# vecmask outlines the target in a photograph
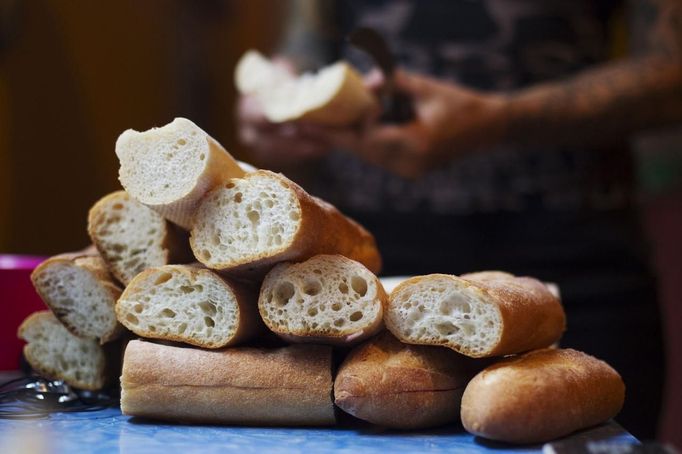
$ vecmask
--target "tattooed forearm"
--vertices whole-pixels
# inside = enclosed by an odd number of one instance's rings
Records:
[[[564,81],[540,85],[509,96],[507,114],[508,122],[508,139],[517,142],[532,142],[561,141],[567,143],[607,140],[644,129],[682,122],[682,0],[637,0],[638,29],[632,36],[645,44],[638,46],[638,55],[630,59],[601,66]],[[642,36],[644,25],[649,23],[647,36]]]

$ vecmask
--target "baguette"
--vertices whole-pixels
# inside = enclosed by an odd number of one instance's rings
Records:
[[[334,409],[332,401],[331,348],[322,346],[297,345],[276,349],[234,348],[212,351],[163,345],[136,340],[129,343],[125,353],[121,381],[121,409],[124,414],[159,419],[203,423],[294,426],[305,425],[331,425],[335,423]]]
[[[544,349],[508,359],[487,368],[471,380],[463,395],[461,411],[461,418],[465,429],[473,434],[495,440],[513,443],[539,443],[567,435],[575,431],[604,422],[616,415],[623,406],[625,387],[619,374],[606,363],[584,353],[573,350]]]
[[[244,176],[244,172],[239,165],[225,149],[205,132],[189,120],[182,118],[176,118],[170,123],[162,127],[140,132],[130,129],[122,133],[117,140],[115,151],[120,162],[119,179],[125,189],[133,198],[157,211],[167,219],[187,230],[191,228],[192,218],[201,198],[211,189],[225,182],[231,178]]]
[[[182,342],[206,348],[219,348],[238,343],[251,338],[262,330],[262,324],[257,312],[257,295],[255,290],[221,277],[206,269],[187,265],[166,265],[145,270],[133,279],[119,299],[115,308],[117,318],[126,327],[139,336],[143,337]]]
[[[366,87],[360,74],[346,62],[340,61],[324,68],[315,74],[306,73],[300,76],[296,76],[275,65],[257,51],[251,50],[245,53],[239,61],[235,70],[235,82],[241,94],[255,96],[268,120],[275,123],[298,120],[330,126],[345,126],[355,123],[378,105],[373,95]]]
[[[124,191],[117,191],[102,198],[90,209],[88,219],[88,234],[114,277],[125,286],[138,274],[147,268],[174,263],[186,263],[194,260],[189,246],[187,233],[164,219],[160,214],[133,199]]]
[[[70,332],[79,337],[98,340],[102,344],[117,339],[125,329],[117,322],[114,310],[115,303],[122,292],[108,271],[104,262],[99,255],[87,255],[91,253],[86,251],[82,253],[63,254],[49,258],[38,266],[31,274],[31,279],[38,294],[59,320]]]
[[[231,273],[245,277],[262,276],[276,264],[283,261],[302,261],[319,254],[339,254],[361,263],[375,274],[379,272],[381,265],[381,258],[372,235],[356,222],[344,216],[330,204],[309,195],[299,186],[282,175],[264,170],[260,170],[235,179],[209,193],[198,209],[190,238],[191,247],[197,259],[209,268]]]
[[[389,428],[408,429],[428,428],[458,421],[462,394],[469,379],[489,363],[484,360],[473,360],[445,348],[402,344],[387,331],[354,348],[341,365],[334,384],[335,404],[344,411],[360,419]]]
[[[54,380],[62,380],[77,388],[91,390],[101,389],[107,382],[105,371],[106,357],[103,349],[95,340],[78,337],[70,333],[49,310],[32,313],[18,328],[18,337],[26,341],[23,352],[26,359],[33,369],[41,375]]]
[[[466,274],[461,277],[439,274],[415,277],[407,280],[398,285],[390,295],[385,320],[387,328],[402,341],[408,343],[446,346],[470,357],[484,357],[514,354],[548,346],[559,340],[565,328],[565,315],[560,302],[541,282],[529,277],[516,277],[508,273],[494,272]]]
[[[258,303],[260,314],[269,329],[290,342],[307,342],[340,345],[356,343],[378,332],[383,326],[383,307],[386,303],[387,296],[379,279],[361,264],[340,255],[317,255],[298,265],[288,262],[279,264],[268,273],[262,285]]]

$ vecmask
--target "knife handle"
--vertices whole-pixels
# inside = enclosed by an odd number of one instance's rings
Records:
[[[415,117],[412,97],[400,91],[393,91],[393,92],[383,97],[381,101],[382,105],[382,114],[379,120],[383,123],[394,124],[400,124],[412,121]]]

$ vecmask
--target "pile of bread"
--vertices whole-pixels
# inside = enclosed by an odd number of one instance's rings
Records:
[[[25,357],[37,372],[87,390],[111,385],[120,372],[121,410],[127,415],[192,422],[270,425],[334,425],[340,410],[365,421],[392,428],[417,429],[461,421],[467,431],[489,438],[518,443],[540,442],[603,422],[616,415],[623,403],[624,387],[619,375],[605,363],[578,351],[552,348],[565,330],[565,315],[558,297],[538,280],[495,271],[456,276],[437,274],[406,279],[388,294],[377,276],[382,262],[372,234],[329,204],[310,195],[283,175],[240,166],[216,141],[189,120],[178,118],[168,125],[143,132],[125,131],[115,144],[123,190],[105,196],[90,209],[87,228],[94,247],[79,253],[55,256],[42,263],[32,275],[33,283],[50,310],[31,315],[20,327],[19,336],[26,340]],[[121,368],[120,348],[125,349]]]

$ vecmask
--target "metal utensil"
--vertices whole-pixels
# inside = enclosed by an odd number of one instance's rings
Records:
[[[383,113],[380,121],[387,123],[404,123],[414,119],[414,111],[412,99],[406,94],[396,89],[394,82],[394,75],[396,66],[394,57],[382,35],[372,28],[366,27],[359,27],[352,31],[348,37],[349,43],[370,55],[383,73],[385,80],[379,95]]]

